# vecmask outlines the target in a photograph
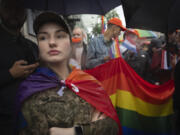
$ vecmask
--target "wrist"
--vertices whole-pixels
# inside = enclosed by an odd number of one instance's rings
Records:
[[[9,70],[9,74],[13,77],[11,78],[17,78],[15,74],[14,73],[13,69],[11,67]]]
[[[103,57],[102,62],[103,63],[107,62],[107,57]]]

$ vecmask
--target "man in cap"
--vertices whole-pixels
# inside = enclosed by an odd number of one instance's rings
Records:
[[[147,71],[149,63],[148,64],[148,59],[149,59],[146,51],[145,51],[141,48],[141,44],[138,42],[140,38],[139,32],[135,29],[129,29],[125,32],[124,37],[125,38],[121,46],[127,48],[127,49],[123,54],[124,60],[133,68],[135,72],[145,80],[147,80]]]
[[[108,23],[107,29],[104,34],[101,34],[96,37],[93,38],[90,42],[87,48],[86,66],[88,69],[93,68],[99,65],[109,61],[111,59],[111,55],[110,54],[112,46],[114,43],[114,39],[118,37],[119,36],[121,31],[125,31],[126,29],[122,24],[121,20],[117,18],[113,18],[109,20]]]

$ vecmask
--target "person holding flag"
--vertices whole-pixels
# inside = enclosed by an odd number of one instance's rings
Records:
[[[116,41],[115,39],[120,35],[121,31],[125,31],[127,29],[122,25],[122,21],[118,18],[113,18],[108,21],[108,23],[107,30],[103,33],[105,34],[101,34],[96,37],[93,38],[90,42],[87,48],[87,52],[86,65],[87,69],[90,69],[95,67],[99,65],[109,61],[110,59],[115,58],[115,49],[114,44],[119,43],[114,41]]]
[[[99,82],[92,76],[79,69],[71,70],[68,63],[72,53],[71,34],[69,27],[62,17],[52,12],[43,12],[34,20],[34,30],[37,36],[40,59],[43,66],[39,68],[21,84],[17,95],[16,108],[17,116],[19,113],[19,118],[17,122],[26,124],[19,124],[19,134],[22,135],[83,135],[113,135],[122,134],[120,122],[116,112],[109,97]]]
[[[135,29],[128,29],[124,34],[124,40],[121,45],[120,48],[122,50],[121,48],[125,48],[123,52],[122,51],[122,55],[124,59],[135,71],[135,72],[145,80],[148,80],[147,73],[147,72],[149,65],[149,58],[147,52],[143,50],[138,42],[138,41],[140,38],[139,32]]]
[[[124,40],[121,44],[120,49],[122,54],[127,51],[130,51],[134,53],[137,53],[137,48],[139,47],[138,44],[138,40],[140,36],[138,31],[134,29],[127,29],[124,34],[123,37],[124,35]]]

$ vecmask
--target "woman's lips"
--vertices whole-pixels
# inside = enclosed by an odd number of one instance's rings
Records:
[[[52,50],[47,53],[50,55],[57,55],[61,52],[57,50],[56,50]]]

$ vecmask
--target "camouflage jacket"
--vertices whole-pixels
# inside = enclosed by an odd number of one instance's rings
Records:
[[[21,130],[20,135],[48,135],[49,133],[49,128],[54,127],[59,127],[63,128],[72,127],[75,125],[78,125],[82,127],[83,131],[83,135],[117,135],[118,133],[118,126],[116,122],[110,118],[108,117],[104,119],[93,122],[91,122],[92,116],[94,109],[90,104],[77,95],[67,88],[65,88],[61,94],[62,95],[58,94],[58,92],[60,88],[53,88],[45,91],[36,93],[31,96],[25,100],[21,109],[28,126],[25,128]]]

